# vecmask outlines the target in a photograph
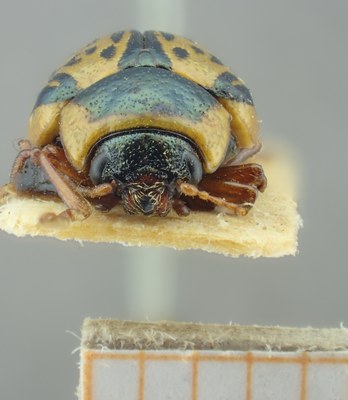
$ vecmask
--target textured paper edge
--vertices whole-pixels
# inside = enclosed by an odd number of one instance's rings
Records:
[[[143,322],[125,321],[110,319],[87,319],[84,322],[82,330],[82,349],[139,350],[215,350],[238,351],[316,351],[348,351],[348,328],[292,328],[288,327],[225,325],[213,324],[184,323],[166,321],[154,322]]]

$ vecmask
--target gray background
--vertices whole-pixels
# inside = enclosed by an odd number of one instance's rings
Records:
[[[199,251],[143,250],[119,246],[67,243],[46,239],[16,238],[0,232],[1,265],[0,273],[0,397],[7,400],[30,399],[71,399],[78,380],[77,355],[70,355],[80,342],[66,330],[78,333],[84,317],[151,318],[163,317],[191,321],[338,327],[341,322],[348,324],[347,309],[347,193],[347,98],[348,87],[347,38],[347,2],[340,0],[324,1],[276,0],[235,2],[231,1],[192,0],[179,2],[168,12],[166,1],[150,1],[139,7],[139,1],[83,0],[31,0],[27,1],[1,0],[0,29],[0,107],[2,136],[0,182],[6,182],[16,152],[14,143],[26,134],[27,119],[38,92],[51,72],[70,54],[96,37],[125,28],[158,28],[183,34],[200,42],[231,66],[252,89],[262,123],[263,137],[275,136],[296,150],[302,162],[303,191],[300,196],[300,210],[305,224],[300,233],[299,255],[280,259],[232,259]],[[145,296],[150,290],[152,298]]]

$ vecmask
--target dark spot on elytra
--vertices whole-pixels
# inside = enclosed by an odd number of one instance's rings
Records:
[[[85,50],[85,54],[88,55],[92,54],[96,51],[97,47],[98,46],[94,46],[92,47],[91,47]]]
[[[222,60],[219,60],[216,56],[212,55],[210,59],[211,61],[215,63],[221,65],[225,65],[220,61]]]
[[[239,81],[237,76],[230,72],[226,71],[218,76],[215,82],[214,86],[210,92],[219,97],[233,99],[237,101],[247,103],[253,106],[253,100],[250,93],[249,89],[240,81]]]
[[[70,66],[78,64],[82,59],[81,57],[74,56],[64,65],[66,66]]]
[[[219,79],[225,82],[233,83],[231,82],[235,81],[238,81],[238,77],[232,73],[228,71],[223,73],[219,76]]]
[[[116,32],[111,35],[111,38],[114,43],[118,43],[122,38],[124,34],[124,31],[118,31],[120,32]]]
[[[161,35],[168,41],[173,41],[175,37],[173,34],[165,32],[161,32]]]
[[[198,54],[204,54],[204,51],[200,48],[194,45],[191,46],[194,51]]]
[[[174,50],[173,51],[175,55],[179,58],[184,59],[188,57],[189,55],[188,51],[185,49],[180,47],[176,47],[172,49]]]
[[[101,51],[100,56],[106,59],[110,59],[115,56],[116,51],[116,47],[114,45],[110,45],[110,46],[106,48]]]

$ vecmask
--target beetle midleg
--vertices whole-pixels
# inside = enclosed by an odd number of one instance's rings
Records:
[[[244,164],[232,166],[221,167],[215,172],[209,175],[204,176],[204,181],[211,180],[217,180],[227,182],[232,182],[255,187],[262,192],[266,189],[267,184],[267,180],[261,165],[254,163]]]

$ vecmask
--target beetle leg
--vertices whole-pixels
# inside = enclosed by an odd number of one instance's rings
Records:
[[[83,219],[88,217],[91,212],[91,204],[85,198],[94,199],[93,203],[98,206],[100,202],[103,206],[105,197],[115,197],[113,194],[116,188],[116,182],[104,183],[96,186],[92,184],[89,178],[85,173],[76,171],[71,165],[67,159],[64,151],[61,147],[53,145],[48,145],[41,149],[33,147],[28,140],[23,140],[18,143],[21,150],[16,159],[13,165],[11,175],[11,182],[17,191],[22,192],[31,192],[44,193],[48,192],[58,194],[62,201],[67,205],[68,209],[57,216],[52,213],[48,213],[42,216],[41,221],[53,220],[57,217],[70,220]],[[110,198],[105,204],[111,204]],[[26,175],[27,170],[31,173]]]
[[[203,177],[203,181],[217,180],[227,182],[231,182],[256,187],[259,191],[263,192],[267,185],[267,179],[264,173],[262,166],[258,164],[254,163],[246,164],[222,167],[213,173]]]
[[[64,177],[68,177],[74,182],[79,185],[87,185],[91,184],[89,178],[86,174],[82,172],[78,172],[70,163],[67,159],[63,148],[54,145],[48,144],[50,145],[45,146],[42,150],[45,154],[52,165],[55,169],[60,171],[60,172]]]
[[[225,207],[237,215],[246,215],[256,201],[258,195],[258,191],[264,191],[267,185],[267,180],[264,174],[263,169],[259,164],[252,163],[233,166],[222,167],[212,174],[205,175],[197,187],[186,183],[180,183],[179,187],[181,191],[186,199],[188,205],[191,209],[202,210],[212,210],[215,205]]]
[[[69,182],[83,197],[94,198],[103,197],[113,193],[116,188],[116,184],[115,180],[110,183],[104,183],[97,185],[91,185],[91,183],[88,176],[82,172],[79,172],[74,169],[66,158],[64,151],[62,148],[52,145],[47,145],[43,150],[49,159],[50,163],[52,164],[55,169],[60,171],[61,175],[63,175],[65,180],[69,180]]]
[[[73,169],[66,159],[61,153],[63,150],[49,144],[40,154],[40,163],[43,168],[49,177],[51,182],[55,186],[60,197],[69,208],[58,216],[64,218],[72,220],[87,218],[91,212],[91,205],[86,199],[86,197],[90,199],[97,199],[96,205],[98,205],[102,198],[106,197],[114,193],[117,185],[115,181],[108,183],[104,183],[94,186],[85,186],[80,183],[86,180],[86,177]],[[55,216],[49,214],[43,216],[43,220],[52,220]]]
[[[28,150],[34,149],[34,148],[30,141],[26,139],[21,139],[20,141],[19,139],[18,145],[19,151]]]
[[[27,159],[31,158],[34,164],[39,165],[39,154],[40,150],[39,149],[31,148],[23,148],[17,156],[13,164],[10,176],[10,181],[13,182],[16,175],[22,171],[24,164]],[[21,146],[20,142],[18,146]]]
[[[112,181],[111,183],[104,183],[94,186],[90,187],[84,186],[76,186],[76,190],[82,195],[91,199],[99,198],[104,197],[114,192],[117,186],[116,182]]]
[[[59,196],[67,206],[69,210],[66,210],[59,215],[55,215],[51,213],[45,214],[39,219],[43,222],[57,218],[70,219],[68,220],[85,219],[90,215],[92,209],[90,204],[76,189],[76,188],[70,179],[64,179],[63,175],[53,166],[45,152],[41,151],[39,155],[40,160],[40,164],[55,187]]]
[[[250,192],[249,199],[251,202],[247,201],[247,202],[236,203],[232,201],[233,197],[237,198],[239,196],[234,196],[234,185],[223,184],[223,182],[215,182],[211,185],[206,185],[210,188],[210,193],[200,187],[200,189],[194,185],[184,182],[180,182],[179,187],[180,191],[186,196],[191,197],[197,197],[202,200],[206,201],[215,205],[220,206],[226,208],[231,211],[234,215],[245,216],[255,201],[257,196],[257,190],[251,187],[246,187]]]

